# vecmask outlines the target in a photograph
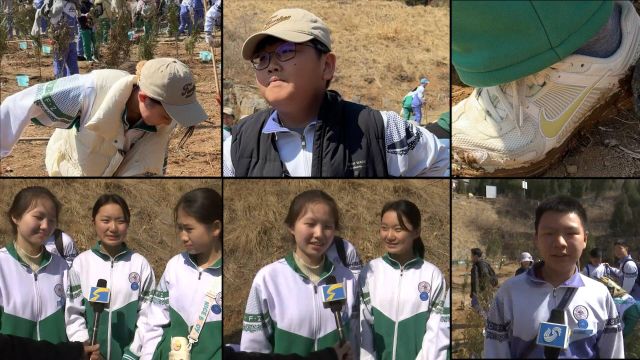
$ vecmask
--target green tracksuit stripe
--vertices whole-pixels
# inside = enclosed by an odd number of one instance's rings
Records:
[[[307,356],[314,351],[314,339],[310,338],[281,329],[274,322],[274,330],[273,335],[270,340],[274,353],[283,354],[290,354],[294,353],[303,356]],[[325,348],[332,347],[339,341],[339,334],[337,329],[322,336],[317,339],[317,350],[321,350]],[[345,338],[348,338],[350,331],[350,327],[349,323],[342,324]]]
[[[111,359],[121,359],[125,349],[132,342],[136,328],[136,324],[138,317],[138,301],[133,301],[128,304],[118,309],[112,310],[111,319]],[[97,341],[101,344],[100,351],[103,357],[107,360],[107,352],[108,350],[107,343],[109,319],[109,313],[106,309],[100,316],[99,323]],[[93,331],[93,322],[95,317],[95,313],[92,307],[88,303],[86,299],[82,299],[85,306],[86,323],[89,336],[91,338]]]
[[[37,322],[35,321],[26,319],[7,313],[0,309],[0,333],[34,339],[37,339]],[[63,342],[67,341],[64,319],[64,314],[62,308],[40,321],[40,339],[55,343]]]
[[[414,315],[398,322],[398,326],[396,350],[396,359],[414,359],[421,350],[422,342],[426,329],[426,324],[431,311],[425,311]],[[388,360],[392,358],[395,327],[396,322],[373,306],[372,311],[375,320],[373,328],[375,349],[378,359]]]
[[[201,331],[198,342],[194,344],[191,350],[191,360],[222,360],[222,321],[214,321],[212,322],[207,322]],[[166,360],[170,351],[170,347],[171,337],[187,337],[189,333],[189,327],[183,318],[173,308],[169,307],[170,321],[170,325],[164,328],[161,340],[158,344],[151,360]]]

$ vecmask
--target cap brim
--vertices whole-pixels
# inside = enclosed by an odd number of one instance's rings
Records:
[[[246,60],[251,60],[251,59],[255,52],[256,47],[260,41],[269,36],[272,36],[279,39],[296,43],[300,43],[308,41],[314,38],[312,35],[297,32],[280,30],[278,31],[265,31],[254,34],[251,36],[244,42],[242,50],[242,57]]]
[[[172,105],[163,103],[164,108],[171,118],[178,122],[181,126],[187,127],[196,125],[208,119],[208,116],[197,101],[190,104],[184,105]]]

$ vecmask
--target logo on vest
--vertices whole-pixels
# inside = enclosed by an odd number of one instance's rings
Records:
[[[60,298],[57,302],[57,304],[59,307],[63,307],[65,302],[65,296],[63,286],[62,284],[56,284],[54,287],[54,293]]]
[[[579,305],[574,308],[572,312],[575,319],[578,320],[583,320],[588,318],[589,314],[588,310],[585,306],[581,305]]]
[[[220,292],[216,295],[215,299],[215,303],[216,304],[212,305],[211,310],[213,313],[217,315],[221,313],[222,311],[222,292]]]
[[[187,98],[191,97],[195,93],[196,87],[193,83],[188,83],[183,86],[183,90],[181,94],[183,97]]]

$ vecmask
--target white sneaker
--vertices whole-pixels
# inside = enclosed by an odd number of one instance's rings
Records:
[[[640,56],[640,18],[630,1],[618,2],[621,7],[621,43],[619,49],[609,58],[597,58],[580,55],[572,55],[542,71],[510,83],[487,88],[476,88],[468,98],[452,107],[452,145],[454,153],[454,175],[464,176],[486,174],[501,176],[531,176],[546,170],[555,160],[560,158],[569,143],[570,136],[581,126],[585,126],[596,119],[588,119],[590,115],[610,106],[620,94],[620,81]]]

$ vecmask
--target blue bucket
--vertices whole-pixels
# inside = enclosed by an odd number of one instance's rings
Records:
[[[21,41],[17,44],[19,44],[19,49],[24,50],[26,50],[28,47],[28,45],[26,41]]]
[[[17,77],[16,78],[18,86],[23,87],[28,87],[29,85],[29,76],[24,74],[19,74],[15,76]]]
[[[43,45],[42,48],[42,53],[45,55],[50,55],[51,53],[51,46],[45,45]]]
[[[212,56],[211,52],[207,51],[201,51],[199,52],[200,60],[203,62],[208,62],[212,61]]]
[[[130,31],[129,30],[128,35],[129,40],[133,40],[135,33],[134,31]]]

